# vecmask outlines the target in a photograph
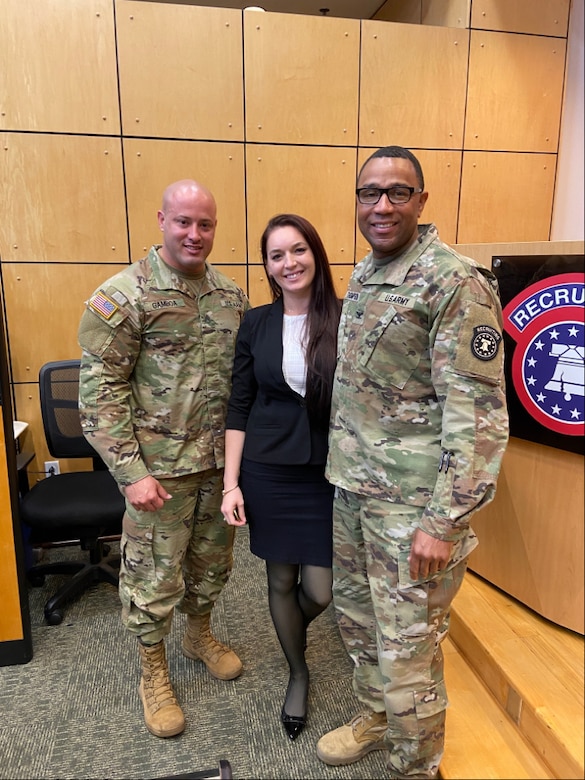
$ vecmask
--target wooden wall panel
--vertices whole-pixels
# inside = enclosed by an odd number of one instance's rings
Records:
[[[67,135],[4,133],[1,137],[0,174],[0,211],[2,218],[0,225],[0,250],[3,261],[38,262],[66,261],[77,262],[124,262],[128,260],[128,250],[120,140],[116,138]]]
[[[383,146],[391,143],[416,148],[461,148],[463,138],[469,33],[467,30],[362,21],[362,41],[359,136],[359,146]]]
[[[359,66],[360,23],[356,19],[324,18],[287,14],[261,14],[249,12],[244,14],[244,32],[246,131],[247,140],[270,143],[355,145],[357,141],[357,106]]]
[[[549,36],[566,36],[568,31],[568,23],[570,7],[570,0],[510,0],[473,0],[472,4],[471,23],[472,28],[507,31]]]
[[[124,149],[129,227],[132,261],[137,260],[144,256],[152,244],[161,243],[161,235],[157,220],[163,192],[167,186],[175,181],[187,178],[196,180],[208,187],[216,199],[218,211],[218,224],[211,262],[219,264],[237,264],[246,262],[244,154],[243,145],[234,143],[210,143],[187,141],[170,141],[150,139],[124,139]]]
[[[77,342],[77,331],[85,301],[104,280],[126,266],[122,265],[102,264],[91,265],[86,264],[11,263],[2,265],[5,292],[7,327],[9,335],[12,369],[14,382],[37,382],[40,366],[47,361],[76,358],[81,354]]]
[[[515,151],[557,152],[562,103],[566,40],[495,32],[472,31],[469,68],[469,79],[464,149]]]
[[[272,298],[267,276],[263,265],[250,265],[248,269],[249,287],[249,298],[252,306],[260,306],[271,302]]]
[[[30,463],[27,469],[30,486],[43,477],[43,465],[46,460],[53,458],[48,451],[44,434],[40,406],[40,399],[38,385],[38,376],[31,376],[31,383],[15,384],[14,389],[15,403],[13,412],[16,418],[28,422],[28,427],[19,440],[22,451],[35,452],[35,457]]]
[[[229,278],[239,286],[246,292],[248,288],[247,275],[247,266],[242,264],[238,265],[230,265],[216,264],[219,271]],[[216,265],[211,260],[212,265]]]
[[[413,150],[421,165],[425,181],[425,190],[429,192],[429,197],[424,209],[421,222],[434,222],[438,228],[441,239],[447,243],[452,243],[456,240],[462,152],[418,150]],[[356,256],[356,261],[361,260],[371,249],[361,234],[356,224],[357,247]],[[370,149],[359,149],[358,170],[374,150]]]
[[[113,8],[111,0],[96,0],[81,3],[77,0],[44,0],[37,2],[18,0],[3,0],[0,27],[0,92],[1,98],[0,129],[80,133],[120,133],[117,85]]]
[[[470,21],[472,0],[422,0],[422,14],[421,19],[423,24],[451,27],[459,27],[468,28]]]
[[[344,263],[353,264],[354,252],[354,199],[352,195],[355,189],[356,149],[258,145],[251,145],[246,148],[248,235],[248,263],[261,263],[260,248],[261,235],[269,219],[278,213],[287,212],[297,213],[306,218],[315,226],[323,241],[331,263]]]
[[[387,0],[374,15],[371,19],[395,22],[465,28],[469,26],[471,0]]]
[[[488,152],[465,152],[463,158],[460,216],[457,241],[461,243],[482,243],[496,240],[508,242],[535,241],[545,241],[549,239],[556,161],[556,155]]]
[[[243,102],[242,13],[234,9],[213,8],[123,0],[116,0],[116,9],[122,121],[124,135],[136,136],[225,140],[230,141],[243,140]]]
[[[413,24],[421,24],[422,6],[421,0],[386,0],[371,19],[382,21]]]
[[[345,298],[350,277],[354,269],[355,265],[346,265],[332,264],[331,269],[332,275],[337,295],[341,299]]]
[[[18,419],[24,420],[29,424],[27,429],[20,439],[20,443],[23,451],[34,452],[35,456],[28,466],[27,471],[29,486],[31,486],[44,477],[44,461],[55,459],[49,452],[44,434],[40,405],[40,398],[38,384],[38,371],[36,376],[31,376],[31,383],[15,384],[15,404],[14,413]],[[59,461],[63,471],[63,462]]]

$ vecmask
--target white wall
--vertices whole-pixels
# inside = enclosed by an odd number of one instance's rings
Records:
[[[568,62],[563,111],[551,233],[551,240],[584,240],[584,180],[585,176],[584,151],[584,0],[572,0],[570,17],[568,41]]]

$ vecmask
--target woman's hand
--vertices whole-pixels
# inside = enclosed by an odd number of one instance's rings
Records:
[[[246,519],[244,507],[244,500],[239,486],[226,492],[223,498],[221,506],[221,511],[226,522],[231,525],[238,526],[242,526],[246,524]]]

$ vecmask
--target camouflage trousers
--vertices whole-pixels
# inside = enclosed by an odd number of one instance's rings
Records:
[[[460,588],[467,565],[467,555],[476,543],[474,534],[454,544],[452,557],[446,569],[424,581],[410,580],[408,558],[412,537],[424,508],[395,504],[359,495],[337,488],[333,508],[333,594],[337,620],[345,647],[355,665],[353,683],[355,695],[366,708],[379,712],[386,711],[388,722],[387,741],[389,753],[388,767],[393,777],[435,778],[443,754],[446,707],[448,703],[443,674],[443,656],[440,644],[447,634],[451,602]]]
[[[127,629],[148,644],[154,644],[163,639],[170,630],[174,607],[188,614],[197,615],[209,613],[227,581],[233,564],[234,527],[226,524],[220,511],[223,472],[216,469],[177,478],[159,480],[171,497],[158,512],[137,511],[127,501],[123,524],[119,593],[122,604],[122,620]]]

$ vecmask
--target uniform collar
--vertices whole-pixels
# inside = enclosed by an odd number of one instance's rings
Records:
[[[371,252],[363,259],[358,279],[363,284],[385,284],[397,286],[403,283],[412,266],[427,249],[429,245],[438,238],[438,232],[436,226],[433,223],[418,225],[418,240],[403,253],[391,259],[385,265],[377,266]]]
[[[190,295],[190,291],[180,275],[174,272],[172,268],[164,262],[159,252],[162,245],[153,245],[149,252],[148,259],[150,263],[154,280],[161,290],[177,290]],[[226,286],[221,283],[220,278],[214,268],[206,261],[205,264],[205,275],[201,279],[202,284],[201,293],[207,292],[217,289],[224,289]]]

